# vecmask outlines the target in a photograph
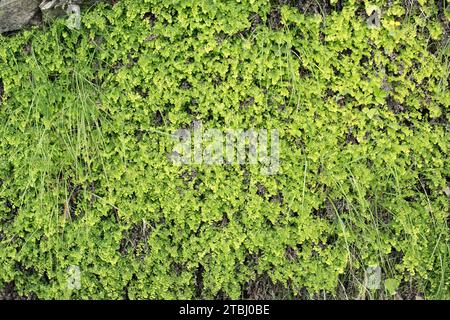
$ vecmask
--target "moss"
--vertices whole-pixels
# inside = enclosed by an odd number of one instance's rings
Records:
[[[0,287],[13,284],[17,295],[41,298],[153,299],[282,297],[391,298],[394,291],[406,297],[422,294],[427,298],[449,298],[449,257],[448,200],[449,162],[448,19],[433,1],[419,1],[405,9],[400,1],[381,2],[329,1],[322,11],[286,3],[263,1],[191,1],[125,0],[113,4],[102,4],[83,14],[81,30],[68,30],[61,19],[42,29],[35,28],[10,37],[0,37]],[[208,128],[277,128],[280,133],[280,171],[272,176],[262,174],[258,165],[173,165],[168,156],[174,143],[169,134],[180,128],[190,128],[200,121]],[[381,266],[382,276],[380,290],[364,289],[364,271],[371,266]],[[67,287],[67,269],[77,265],[82,274],[79,291]],[[381,9],[380,27],[368,28],[366,9],[374,5]]]

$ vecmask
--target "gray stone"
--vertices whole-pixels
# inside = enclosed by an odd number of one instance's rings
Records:
[[[42,0],[0,0],[0,33],[11,31],[19,30],[28,25],[36,23],[36,15],[40,14],[39,5]]]

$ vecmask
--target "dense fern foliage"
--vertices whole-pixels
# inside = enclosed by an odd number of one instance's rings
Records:
[[[0,287],[13,288],[19,296],[42,298],[153,299],[196,298],[412,298],[419,294],[429,298],[449,298],[449,142],[449,12],[445,1],[308,1],[302,5],[297,1],[229,0],[123,0],[83,10],[81,30],[68,30],[63,19],[10,36],[0,36]],[[263,175],[258,165],[174,165],[169,158],[174,142],[169,134],[180,128],[191,128],[197,120],[206,128],[279,129],[280,138],[280,170],[274,175]],[[366,268],[381,267],[380,289],[367,288]],[[77,289],[67,287],[68,270],[72,265],[80,269],[81,285]],[[376,7],[381,10],[380,25],[371,27],[366,22]]]

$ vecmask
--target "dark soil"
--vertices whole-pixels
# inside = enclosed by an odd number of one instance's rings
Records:
[[[119,251],[122,255],[126,255],[130,253],[137,259],[143,259],[149,250],[147,241],[149,236],[151,232],[152,226],[151,224],[145,224],[143,222],[132,225],[131,229],[124,232],[123,238],[121,242]]]
[[[36,298],[34,294],[30,294],[27,296],[20,296],[16,291],[14,282],[10,282],[5,284],[4,288],[0,289],[0,300],[35,300]]]
[[[292,299],[294,291],[289,283],[288,283],[287,287],[280,283],[275,283],[271,280],[269,275],[265,273],[250,281],[249,281],[245,287],[243,293],[243,299],[260,300],[281,300]],[[297,295],[296,299],[304,297],[302,291],[299,296]]]

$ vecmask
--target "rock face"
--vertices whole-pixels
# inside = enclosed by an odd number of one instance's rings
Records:
[[[0,0],[0,34],[5,32],[18,30],[28,25],[36,23],[36,16],[40,14],[39,3],[40,5],[41,0]]]

